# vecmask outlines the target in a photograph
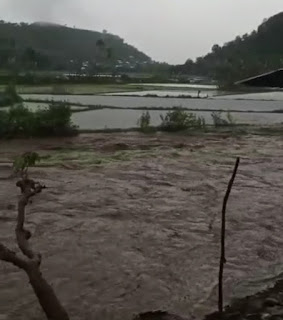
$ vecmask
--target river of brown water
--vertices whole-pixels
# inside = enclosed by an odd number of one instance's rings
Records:
[[[129,152],[149,148],[149,153],[124,161],[120,161],[98,166],[84,167],[66,159],[64,167],[38,168],[32,170],[33,177],[47,184],[50,188],[34,199],[27,215],[27,225],[34,233],[32,240],[34,247],[43,254],[42,271],[54,288],[73,319],[129,319],[136,313],[157,309],[165,309],[181,315],[199,318],[216,309],[219,250],[220,216],[222,201],[236,156],[241,156],[242,160],[229,203],[227,213],[227,262],[225,270],[225,295],[227,304],[234,298],[244,296],[265,288],[281,277],[283,257],[283,217],[282,213],[283,179],[283,139],[279,137],[263,137],[251,136],[228,138],[217,136],[195,137],[146,136],[131,133],[110,135],[101,134],[86,135],[73,139],[0,142],[0,158],[3,163],[9,162],[14,155],[25,150],[37,149],[44,153],[55,153],[57,148],[82,148],[103,154],[110,154],[121,148],[126,148]],[[0,263],[0,316],[9,320],[44,320],[37,302],[24,274],[10,265]],[[15,205],[18,194],[13,180],[0,180],[0,241],[14,248]],[[4,165],[0,171],[0,177],[9,173]]]

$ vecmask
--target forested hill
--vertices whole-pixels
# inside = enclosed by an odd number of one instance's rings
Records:
[[[68,70],[84,67],[90,68],[96,66],[104,64],[112,68],[115,66],[121,67],[125,66],[132,67],[136,64],[144,64],[150,61],[149,57],[134,47],[125,43],[124,40],[117,36],[106,32],[99,32],[77,29],[54,24],[44,23],[24,24],[26,23],[17,24],[0,21],[0,68],[4,68],[8,67],[12,64],[17,64],[18,68],[22,69],[24,68],[28,69],[35,68],[39,69]]]
[[[222,46],[214,45],[210,53],[203,57],[198,58],[195,62],[188,60],[184,65],[176,67],[175,71],[183,73],[190,73],[202,75],[209,75],[217,79],[224,84],[230,84],[237,80],[250,76],[256,75],[260,73],[283,67],[283,12],[282,12],[266,20],[255,30],[249,34],[245,34],[237,37],[233,41],[226,43]]]

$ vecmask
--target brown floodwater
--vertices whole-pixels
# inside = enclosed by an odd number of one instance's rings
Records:
[[[182,315],[199,318],[216,309],[219,254],[220,214],[222,201],[236,156],[241,156],[241,163],[227,209],[227,263],[225,269],[225,300],[227,304],[234,298],[244,296],[265,288],[281,278],[283,259],[283,217],[282,213],[283,181],[283,139],[279,137],[262,137],[256,136],[234,137],[213,136],[197,137],[186,137],[162,135],[149,136],[130,133],[126,134],[104,134],[82,135],[78,138],[50,140],[28,140],[0,142],[0,161],[7,164],[19,152],[35,149],[42,154],[56,154],[60,148],[71,150],[79,147],[93,155],[112,156],[117,150],[126,149],[129,158],[98,165],[84,165],[66,157],[61,166],[36,168],[31,171],[32,177],[45,183],[49,188],[34,199],[33,204],[29,206],[26,221],[28,227],[33,232],[32,245],[43,254],[42,270],[74,320],[91,319],[131,319],[134,314],[150,310],[163,309]],[[17,320],[38,320],[44,318],[24,273],[10,265],[0,262],[0,319]],[[14,180],[0,179],[0,241],[15,249],[14,227],[16,214],[15,207],[18,195]],[[0,178],[10,174],[7,165],[0,165]]]

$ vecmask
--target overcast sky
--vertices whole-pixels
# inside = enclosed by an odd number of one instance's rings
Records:
[[[283,10],[283,0],[0,0],[0,18],[6,21],[24,22],[47,21],[100,31],[104,29],[123,38],[128,42],[158,61],[163,61],[171,63],[183,63],[188,58],[193,58],[206,54],[215,43],[220,44],[233,39],[238,35],[253,31],[263,20]]]

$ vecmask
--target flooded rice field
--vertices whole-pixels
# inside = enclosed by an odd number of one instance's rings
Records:
[[[271,92],[254,93],[242,94],[232,95],[228,95],[216,97],[216,98],[221,99],[233,100],[237,99],[246,100],[264,100],[268,101],[273,100],[283,101],[283,91],[269,91]]]
[[[111,96],[135,96],[144,97],[148,96],[169,97],[181,97],[183,96],[188,97],[192,97],[197,98],[198,96],[201,97],[212,97],[217,94],[220,93],[216,90],[198,90],[194,89],[196,90],[171,90],[173,91],[166,90],[152,90],[136,91],[130,92],[110,93],[104,95]]]
[[[137,127],[137,122],[142,113],[142,110],[134,110],[141,107],[148,108],[164,108],[183,107],[190,108],[198,116],[202,116],[208,124],[212,124],[211,112],[215,110],[232,111],[232,115],[237,123],[246,124],[256,124],[263,125],[283,123],[283,113],[273,113],[274,111],[283,110],[282,101],[258,101],[249,99],[245,100],[233,99],[228,99],[227,96],[208,99],[197,99],[154,97],[150,97],[95,95],[44,95],[31,94],[22,96],[26,99],[57,101],[66,101],[74,104],[108,106],[123,108],[119,110],[106,109],[76,113],[73,116],[74,123],[82,129],[90,129],[117,128],[123,129],[128,128]],[[167,111],[157,111],[151,110],[150,112],[152,125],[159,125],[161,121],[159,116]],[[36,108],[36,103],[28,103],[32,108]],[[81,108],[73,106],[72,109],[77,110]],[[128,110],[121,110],[124,108]]]
[[[213,110],[217,109],[245,111],[271,111],[281,109],[283,110],[282,101],[266,101],[238,100],[212,99],[186,99],[181,98],[143,97],[118,96],[94,95],[45,95],[30,94],[26,95],[22,95],[24,99],[63,101],[66,101],[74,104],[79,103],[85,105],[93,105],[114,106],[123,108],[154,107],[161,107],[168,108],[176,106],[188,107],[194,109],[204,109]]]
[[[199,318],[216,309],[219,250],[220,216],[222,201],[236,156],[241,156],[241,164],[230,199],[227,211],[227,263],[225,269],[225,300],[227,304],[234,298],[244,296],[265,288],[282,277],[283,251],[282,227],[283,163],[283,141],[281,137],[265,137],[255,136],[235,137],[215,136],[187,137],[163,135],[142,135],[132,133],[109,135],[105,134],[83,135],[76,138],[61,139],[27,140],[0,142],[0,158],[2,163],[8,163],[15,155],[28,150],[37,150],[43,155],[50,155],[40,166],[31,171],[32,177],[45,183],[49,188],[36,197],[28,209],[27,224],[33,233],[32,244],[43,256],[42,270],[74,320],[106,319],[129,320],[135,313],[162,308],[190,318]],[[0,263],[0,317],[9,320],[44,320],[37,302],[24,274],[8,264]],[[15,205],[18,195],[14,180],[0,180],[0,241],[14,248]],[[10,172],[8,166],[0,166],[0,177],[6,177]],[[96,162],[98,158],[106,161]]]
[[[112,129],[120,128],[123,129],[137,127],[138,120],[144,111],[134,109],[128,110],[101,109],[100,110],[81,112],[73,114],[72,119],[74,123],[82,130],[103,129],[107,128]],[[267,125],[277,124],[283,122],[283,114],[267,113],[248,113],[232,112],[231,115],[236,123],[244,124]],[[156,126],[161,125],[161,120],[160,115],[165,115],[168,111],[149,111],[151,118],[151,125]],[[205,118],[206,124],[214,124],[211,116],[211,112],[205,112],[201,111],[195,112],[197,116]],[[223,115],[225,119],[225,112]]]

